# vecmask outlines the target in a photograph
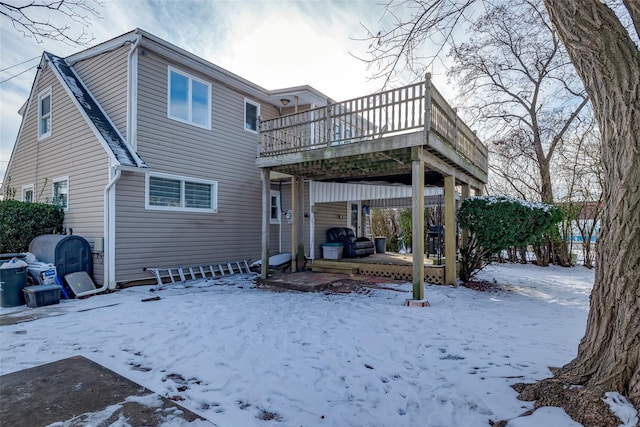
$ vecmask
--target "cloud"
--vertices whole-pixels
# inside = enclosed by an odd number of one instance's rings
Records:
[[[344,100],[368,94],[379,89],[380,83],[368,81],[367,65],[352,56],[366,51],[367,44],[353,39],[364,34],[361,23],[374,28],[383,9],[371,0],[340,1],[294,0],[236,1],[184,0],[105,0],[100,19],[93,19],[87,32],[94,37],[93,45],[110,39],[138,27],[208,60],[267,89],[275,89],[308,84],[335,100]],[[20,117],[16,112],[25,101],[36,71],[32,70],[17,78],[0,86],[1,113],[0,158],[0,180],[3,174],[18,132]],[[48,41],[38,43],[17,33],[9,24],[0,27],[2,69],[40,55],[47,50],[59,56],[67,56],[85,48]],[[2,74],[2,80],[23,68],[17,67]],[[437,83],[440,90],[444,84]]]

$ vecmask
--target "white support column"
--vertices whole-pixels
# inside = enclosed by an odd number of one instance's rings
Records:
[[[297,183],[299,178],[296,176],[291,176],[291,215],[292,213],[291,222],[291,244],[292,266],[292,271],[296,271],[296,266],[297,248],[299,240],[297,235],[298,229],[297,222],[298,224],[298,205],[297,201],[299,197],[297,193],[298,193],[298,187]]]
[[[297,197],[295,201],[296,205],[294,209],[294,226],[296,229],[297,243],[294,247],[295,259],[295,271],[303,271],[304,269],[305,258],[304,235],[304,180],[301,176],[296,179],[296,188],[295,193]]]
[[[269,266],[269,256],[270,258],[269,249],[271,208],[270,185],[270,170],[266,168],[261,169],[262,187],[262,255],[261,276],[264,280],[268,278]]]
[[[457,276],[456,267],[456,224],[457,226],[455,207],[455,177],[451,176],[444,177],[445,221],[444,220],[445,227],[445,285],[455,285]]]
[[[412,243],[413,271],[412,277],[413,281],[413,300],[424,300],[424,162],[421,158],[412,161]]]

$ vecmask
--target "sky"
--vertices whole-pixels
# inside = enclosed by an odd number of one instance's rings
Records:
[[[383,6],[372,0],[184,0],[103,0],[99,18],[92,17],[84,31],[94,39],[87,46],[105,41],[136,28],[149,32],[261,86],[270,90],[301,85],[309,85],[338,101],[365,95],[379,90],[382,82],[369,80],[371,73],[366,64],[353,56],[365,57],[368,43],[360,40],[366,36],[366,27],[376,31],[382,28]],[[87,48],[47,40],[40,42],[20,34],[4,16],[0,16],[0,136],[0,180],[2,180],[17,136],[21,118],[17,112],[28,97],[38,61],[44,49],[62,58]],[[445,97],[451,98],[454,92],[448,88],[444,69],[432,69],[434,83]],[[72,26],[72,31],[83,30],[82,26],[74,22],[59,21]]]

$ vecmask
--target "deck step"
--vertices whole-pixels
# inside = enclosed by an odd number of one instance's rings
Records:
[[[313,266],[312,264],[311,269],[313,272],[328,273],[351,274],[358,274],[358,268],[356,267],[344,266],[346,267],[330,266]]]

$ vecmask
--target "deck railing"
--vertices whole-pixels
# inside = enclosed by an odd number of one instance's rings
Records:
[[[266,157],[379,139],[385,137],[420,131],[424,131],[426,121],[430,121],[430,129],[461,156],[484,171],[487,171],[487,149],[433,86],[428,76],[425,81],[337,103],[330,103],[325,107],[321,107],[272,119],[260,121],[260,140],[259,157]],[[424,107],[430,103],[429,111]]]

